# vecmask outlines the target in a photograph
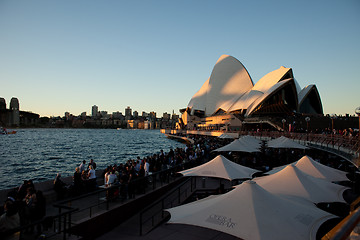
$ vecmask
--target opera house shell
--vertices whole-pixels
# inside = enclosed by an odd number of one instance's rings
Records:
[[[318,114],[323,115],[323,109],[319,93],[315,85],[309,85],[301,89],[299,84],[295,79],[291,68],[281,67],[267,74],[263,77],[254,85],[250,75],[242,63],[232,56],[226,55],[222,55],[216,63],[209,78],[195,94],[191,99],[186,109],[182,109],[182,126],[186,126],[188,122],[196,119],[203,118],[202,122],[206,122],[205,118],[209,118],[220,115],[227,115],[231,114],[242,120],[253,117],[280,116],[298,114]]]

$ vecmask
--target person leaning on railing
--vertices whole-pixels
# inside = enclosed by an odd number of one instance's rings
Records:
[[[89,165],[89,170],[87,178],[88,176],[88,185],[90,190],[94,190],[96,187],[96,174],[93,166],[91,165]]]

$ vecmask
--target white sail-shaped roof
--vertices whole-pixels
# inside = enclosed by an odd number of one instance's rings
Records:
[[[305,96],[307,96],[311,90],[314,85],[309,85],[305,87],[300,91],[300,93],[298,95],[299,104],[304,100]]]
[[[320,96],[318,91],[315,85],[312,84],[305,87],[299,92],[298,96],[299,108],[300,112],[309,113],[311,113],[311,110],[312,110],[317,113],[322,115],[323,111]],[[312,103],[304,101],[312,95],[310,94],[314,94],[313,97],[315,96],[315,98]],[[303,106],[306,107],[303,109],[302,107],[303,104],[310,104],[310,106]],[[310,108],[312,109],[310,110],[308,109],[309,112],[306,112],[306,108]]]
[[[196,110],[200,110],[205,111],[205,115],[208,116],[212,114],[222,106],[223,104],[231,102],[248,91],[253,87],[253,83],[249,74],[243,65],[238,60],[231,56],[227,55],[222,55],[218,60],[214,67],[209,79],[202,87],[192,98],[187,106]]]
[[[247,116],[251,115],[256,108],[262,103],[270,96],[278,90],[285,86],[287,84],[294,84],[294,80],[292,79],[285,79],[287,80],[280,81],[276,83],[267,90],[263,95],[256,99],[249,109],[247,109],[247,111],[245,115]],[[298,96],[293,96],[296,97]]]
[[[194,94],[188,105],[188,107],[194,110],[196,109],[197,110],[205,111],[206,105],[206,100],[207,92],[209,87],[209,83],[210,77],[202,86],[199,91]]]
[[[280,67],[280,68],[273,71],[267,74],[260,79],[255,85],[252,90],[256,90],[264,93],[268,91],[270,88],[281,80],[282,80],[285,75],[290,71],[292,71],[291,68],[287,68],[283,66]],[[291,72],[291,76],[292,78],[292,74]]]
[[[295,78],[294,77],[294,81],[296,88],[297,93],[299,94],[301,91],[302,90],[299,84]]]
[[[238,99],[227,111],[229,112],[234,111],[241,109],[248,109],[259,97],[263,96],[264,93],[260,91],[256,90],[251,90],[249,91]]]
[[[222,55],[216,63],[208,80],[202,86],[198,92],[193,96],[188,105],[193,115],[195,111],[202,111],[206,117],[223,112],[228,113],[237,112],[247,117],[257,112],[262,115],[264,112],[256,110],[265,101],[271,96],[288,81],[291,81],[294,86],[292,91],[288,87],[285,93],[287,100],[291,99],[291,104],[283,103],[279,102],[280,106],[287,105],[279,110],[287,112],[299,111],[299,106],[301,106],[305,98],[311,101],[304,101],[302,111],[305,113],[310,113],[323,114],[320,97],[316,88],[314,85],[309,85],[310,89],[307,88],[301,89],[293,74],[292,68],[281,67],[265,75],[254,85],[252,79],[242,63],[232,56],[226,55]],[[266,107],[271,110],[272,105]],[[310,92],[311,98],[307,98]],[[312,91],[315,91],[315,98]],[[294,99],[290,98],[293,94]],[[272,106],[276,106],[275,102]]]

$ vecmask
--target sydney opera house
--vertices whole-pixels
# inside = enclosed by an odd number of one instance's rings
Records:
[[[264,76],[254,85],[252,78],[242,63],[234,57],[227,55],[222,55],[216,63],[209,78],[195,94],[191,99],[186,108],[179,111],[183,114],[177,127],[184,129],[219,128],[223,127],[236,129],[241,127],[245,124],[264,122],[264,121],[276,128],[282,128],[286,118],[297,116],[323,115],[323,109],[319,93],[315,85],[308,85],[302,89],[294,77],[293,70],[282,66]]]

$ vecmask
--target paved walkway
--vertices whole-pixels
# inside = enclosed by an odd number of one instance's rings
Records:
[[[140,235],[139,218],[141,217],[137,214],[115,228],[111,231],[96,239],[101,240],[117,239],[140,240],[193,240],[197,239],[210,240],[236,240],[240,238],[238,238],[224,233],[209,229],[205,228],[188,225],[178,224],[170,224],[164,223],[154,229],[150,232],[141,236]],[[215,189],[219,187],[220,183],[219,179],[205,178],[205,182],[202,181],[202,178],[198,178],[197,182],[196,180],[198,190],[211,189]],[[221,183],[225,184],[225,188],[231,187],[228,181],[222,180]]]
[[[72,214],[72,223],[78,223],[83,222],[95,216],[100,215],[106,212],[132,202],[135,199],[128,199],[124,201],[118,200],[113,202],[109,202],[109,208],[107,209],[105,198],[105,192],[102,193],[91,195],[85,198],[78,199],[71,202],[71,207],[75,208],[86,209]],[[178,226],[164,224],[144,236],[140,236],[139,219],[140,214],[136,214],[126,221],[119,225],[111,231],[105,234],[98,239],[104,239],[110,237],[110,239],[160,239],[159,236],[165,237],[169,235],[164,233],[167,233],[177,231]],[[198,178],[196,182],[197,186],[196,189],[215,189],[220,186],[220,182],[218,179],[204,178]],[[58,227],[56,225],[51,227],[48,231],[44,231],[44,236],[53,236],[52,238],[50,239],[63,239],[63,234],[61,233],[54,236],[55,232]],[[56,216],[59,212],[59,208],[54,207],[54,203],[47,203],[47,209],[46,216]],[[146,194],[137,194],[136,199],[148,197],[146,196],[156,190],[163,186],[159,185],[155,190],[148,188]],[[35,233],[31,234],[23,234],[23,239],[35,239]],[[182,230],[184,227],[179,228],[179,235],[191,233]],[[225,183],[225,187],[230,187],[229,182],[222,180],[221,183]],[[189,226],[188,227],[199,229],[194,232],[203,231],[203,229]],[[80,239],[80,237],[72,236],[68,239]],[[97,205],[100,201],[102,205],[89,208],[91,206]],[[218,232],[210,230],[215,233],[210,236],[218,235]],[[89,215],[91,210],[91,216]],[[214,239],[213,237],[208,239]],[[157,212],[159,209],[156,209]]]

